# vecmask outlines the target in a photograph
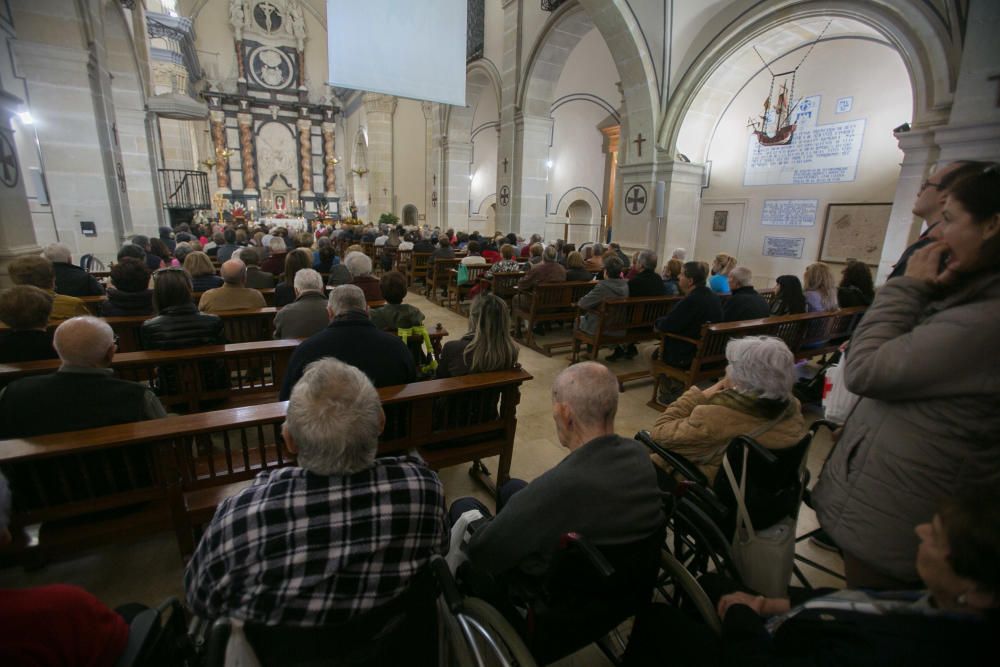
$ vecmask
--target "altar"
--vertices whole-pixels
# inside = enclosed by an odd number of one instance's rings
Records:
[[[284,217],[262,216],[257,222],[264,225],[270,229],[277,227],[283,227],[292,232],[298,233],[311,231],[311,227],[310,222],[303,217],[296,216]]]

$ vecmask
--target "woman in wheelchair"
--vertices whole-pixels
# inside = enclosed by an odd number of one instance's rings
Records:
[[[791,393],[796,379],[794,357],[784,342],[775,337],[751,336],[746,338],[730,340],[726,348],[727,366],[724,378],[705,390],[693,386],[663,412],[650,432],[653,440],[662,447],[688,459],[705,475],[707,485],[711,486],[718,472],[725,451],[733,437],[747,434],[769,449],[781,449],[793,446],[807,433],[799,402]],[[674,481],[662,457],[654,456],[662,486],[667,489],[674,487]]]
[[[721,638],[681,609],[655,604],[636,621],[624,664],[628,666],[663,665],[937,665],[986,664],[994,654],[1000,618],[1000,489],[993,485],[967,489],[945,500],[932,520],[915,528],[919,541],[915,566],[926,589],[880,593],[858,589],[827,591],[794,606],[788,599],[767,598],[743,591],[732,592],[718,599],[717,610],[723,621]]]

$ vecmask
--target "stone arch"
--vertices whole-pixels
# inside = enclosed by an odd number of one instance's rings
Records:
[[[402,219],[401,224],[405,226],[414,226],[418,225],[418,209],[414,204],[408,203],[402,207]]]
[[[874,30],[888,41],[900,55],[909,74],[913,95],[913,126],[933,126],[947,120],[958,71],[957,55],[950,42],[947,27],[925,7],[918,7],[906,0],[887,0],[881,3],[872,3],[861,0],[811,0],[803,3],[790,0],[772,0],[759,7],[748,1],[740,2],[731,9],[737,17],[711,38],[705,36],[715,30],[718,22],[708,26],[694,42],[705,44],[690,65],[681,69],[685,72],[662,114],[657,144],[671,154],[676,151],[678,137],[688,112],[711,78],[729,59],[767,33],[791,22],[825,17],[850,19]]]
[[[599,225],[603,209],[602,202],[596,193],[589,189],[584,187],[574,187],[564,193],[557,202],[555,214],[557,218],[569,218],[570,208],[575,205],[584,204],[588,206],[591,212],[589,224],[594,225]]]
[[[540,33],[528,57],[528,64],[517,98],[517,108],[524,114],[547,117],[554,99],[554,90],[567,59],[574,47],[590,29],[596,28],[608,45],[622,84],[626,122],[633,132],[653,133],[658,105],[657,78],[652,65],[652,59],[645,46],[638,23],[625,0],[580,0],[576,2],[567,2],[552,14]]]
[[[444,126],[450,141],[470,141],[471,137],[473,118],[476,107],[480,102],[483,94],[492,94],[498,114],[500,109],[500,76],[494,65],[485,59],[480,59],[467,65],[466,90],[466,106],[462,107],[451,105],[444,105]]]

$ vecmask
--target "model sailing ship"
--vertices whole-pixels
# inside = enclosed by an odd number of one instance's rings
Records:
[[[773,86],[763,104],[763,112],[758,120],[753,118],[749,119],[747,126],[752,129],[760,144],[764,146],[775,146],[786,145],[791,142],[797,125],[791,121],[793,112],[798,105],[798,102],[791,102],[787,87],[783,81],[776,101],[772,104]]]

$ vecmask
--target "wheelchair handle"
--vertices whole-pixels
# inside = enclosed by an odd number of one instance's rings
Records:
[[[768,449],[760,444],[754,439],[749,436],[743,435],[739,435],[733,440],[743,443],[745,447],[752,451],[762,458],[766,463],[771,464],[776,463],[778,459],[776,455]]]
[[[452,574],[446,561],[443,557],[436,555],[430,560],[430,568],[437,582],[445,603],[451,612],[456,614],[460,612],[463,604],[463,597]]]
[[[684,457],[664,448],[654,441],[648,431],[642,430],[635,434],[634,439],[645,445],[657,455],[668,463],[684,478],[698,483],[707,486],[708,482],[703,473],[692,463]]]
[[[559,549],[569,549],[574,548],[580,550],[597,572],[603,578],[608,578],[615,574],[614,568],[604,555],[579,533],[575,532],[568,532],[560,536]]]

